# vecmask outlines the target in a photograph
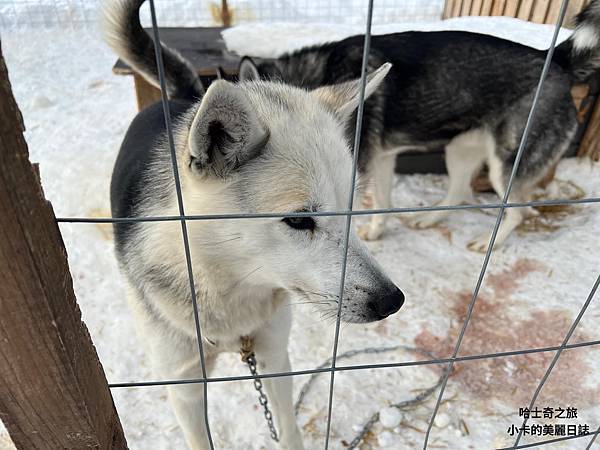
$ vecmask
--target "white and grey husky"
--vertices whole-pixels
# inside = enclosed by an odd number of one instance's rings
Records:
[[[389,61],[393,67],[381,86],[366,102],[359,157],[359,171],[373,180],[374,208],[390,208],[395,155],[411,150],[426,151],[444,147],[449,180],[448,196],[439,204],[453,205],[472,201],[471,179],[484,164],[488,165],[491,183],[498,196],[503,197],[547,53],[495,37],[468,32],[444,31],[440,32],[405,32],[372,37],[369,64],[371,69]],[[556,49],[509,199],[516,202],[529,200],[534,188],[569,147],[577,126],[576,113],[570,93],[572,85],[597,74],[600,67],[600,1],[592,0],[577,18],[573,35]],[[239,76],[243,79],[276,79],[307,89],[343,82],[360,76],[364,36],[353,36],[341,41],[305,48],[273,60],[242,59]],[[501,245],[531,209],[509,208],[500,227],[495,244]],[[409,224],[418,228],[433,226],[448,215],[449,211],[415,213],[409,220]],[[359,231],[361,237],[372,240],[381,237],[388,214],[372,216],[372,222]],[[474,239],[468,246],[472,250],[485,251],[490,237],[486,235]],[[353,141],[354,127],[348,126],[348,138]]]
[[[280,213],[283,218],[265,218],[188,221],[188,227],[194,278],[208,371],[220,352],[239,352],[241,337],[251,337],[261,373],[277,373],[291,370],[287,349],[291,309],[283,306],[291,295],[299,295],[318,305],[323,314],[335,317],[341,301],[341,320],[360,323],[380,320],[398,311],[404,301],[404,295],[379,267],[354,232],[350,233],[346,282],[342,298],[339,291],[340,273],[345,241],[345,216],[285,216],[291,213],[345,210],[350,194],[352,170],[351,153],[345,134],[345,122],[358,105],[358,81],[350,81],[309,91],[279,83],[259,81],[234,84],[224,81],[216,81],[205,91],[187,62],[163,45],[166,77],[183,198],[187,214],[260,213]],[[129,297],[139,332],[148,346],[154,369],[164,379],[202,378],[180,223],[176,222],[121,222],[114,225],[116,252],[129,286]],[[114,168],[111,185],[112,216],[116,218],[136,218],[179,214],[162,106],[158,104],[141,112],[133,121],[125,137]],[[137,12],[143,0],[107,2],[104,12],[104,27],[109,44],[130,65],[156,85],[158,81],[153,43],[141,27]],[[209,446],[203,416],[203,387],[199,384],[168,386],[170,400],[191,449],[205,449]],[[303,446],[292,408],[292,381],[290,376],[263,380],[273,408],[282,448],[300,450]],[[391,67],[385,63],[368,77],[366,95],[374,93]]]

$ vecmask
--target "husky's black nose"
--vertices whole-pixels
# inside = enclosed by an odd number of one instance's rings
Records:
[[[394,286],[394,289],[381,297],[368,303],[368,307],[378,316],[378,320],[381,320],[398,311],[404,303],[405,297],[401,290]]]

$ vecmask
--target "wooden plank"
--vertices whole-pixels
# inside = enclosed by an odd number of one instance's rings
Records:
[[[600,161],[600,101],[597,100],[585,133],[581,143],[578,155],[581,156],[587,156],[596,161]]]
[[[214,76],[216,67],[220,66],[228,73],[237,73],[240,57],[227,51],[224,41],[221,36],[222,27],[197,27],[183,28],[179,27],[173,28],[168,27],[164,28],[159,28],[161,40],[168,46],[177,49],[184,57],[188,59],[201,76]],[[129,75],[134,72],[120,59],[113,68],[113,72],[120,75]]]
[[[220,23],[224,26],[227,27],[231,26],[233,18],[233,14],[229,8],[227,0],[221,0],[221,4],[220,6],[215,3],[211,3],[210,6],[211,14],[214,22]]]
[[[567,13],[565,17],[565,21],[563,23],[563,27],[573,28],[575,23],[575,16],[580,13],[588,2],[585,0],[571,0],[567,6]],[[558,16],[560,13],[560,8],[561,0],[551,0],[550,8],[549,6],[548,10],[548,14],[546,17],[546,23],[554,24],[558,20]]]
[[[576,15],[581,12],[587,3],[586,0],[570,0],[569,5],[568,3],[565,19],[563,23],[563,27],[574,28],[574,20]],[[561,0],[550,0],[550,4],[546,18],[546,23],[555,24],[558,19],[560,11],[561,4]]]
[[[0,212],[0,325],[0,415],[17,449],[126,449],[127,445],[105,376],[87,329],[83,323],[74,293],[66,253],[51,205],[45,199],[36,172],[29,161],[22,119],[12,93],[4,60],[0,48]]]
[[[133,75],[135,88],[137,107],[138,105],[138,112],[144,109],[148,106],[152,104],[161,100],[161,91],[157,88],[144,79],[141,75],[136,73]]]
[[[549,4],[548,9],[545,20],[545,23],[550,24],[555,24],[559,17],[560,9],[562,0],[548,0]],[[568,10],[564,21],[563,26],[569,23]]]
[[[469,15],[474,16],[480,16],[483,4],[483,0],[473,0],[472,3],[471,9],[469,13]]]
[[[534,6],[532,14],[531,21],[540,23],[553,24],[557,22],[559,16],[562,0],[545,0],[547,1],[534,0]],[[567,6],[567,11],[563,25],[564,27],[573,28],[574,18],[585,6],[589,2],[585,0],[570,0]],[[547,9],[542,23],[541,21],[544,14],[544,9]]]
[[[533,6],[531,15],[529,20],[536,23],[546,23],[546,18],[550,4],[550,0],[536,0]]]
[[[574,20],[576,15],[581,12],[588,2],[585,0],[570,0],[569,4],[568,4],[566,17],[563,26],[570,28],[574,28]],[[553,14],[557,17],[559,13],[559,6]]]
[[[462,0],[462,4],[460,14],[460,16],[469,16],[472,4],[472,0]]]
[[[492,16],[502,16],[504,12],[504,9],[506,4],[506,0],[494,0],[491,13]]]
[[[443,19],[447,19],[452,17],[452,12],[454,5],[454,3],[459,0],[445,0],[443,15]]]
[[[571,95],[576,108],[578,112],[578,120],[582,123],[582,119],[581,115],[585,115],[587,111],[582,111],[582,110],[582,106],[584,101],[588,96],[590,92],[590,88],[589,84],[575,84],[571,90]],[[583,108],[584,110],[589,108]]]
[[[529,21],[530,20],[535,0],[522,0],[519,9],[517,16],[519,18],[523,20]]]
[[[463,0],[454,0],[453,8],[452,9],[451,13],[451,17],[456,17],[460,16],[461,7],[462,7]]]
[[[491,14],[492,9],[493,5],[493,0],[483,0],[482,6],[480,14],[482,16],[490,16]]]
[[[520,0],[507,0],[504,11],[503,15],[511,17],[517,17],[520,3]]]

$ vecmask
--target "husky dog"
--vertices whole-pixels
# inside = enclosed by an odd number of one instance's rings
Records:
[[[344,249],[345,218],[341,216],[285,216],[292,213],[344,210],[350,194],[352,170],[351,155],[343,126],[358,105],[358,79],[309,91],[279,83],[259,81],[234,84],[220,79],[205,91],[187,61],[163,45],[167,88],[183,199],[187,214],[278,213],[284,218],[255,218],[243,220],[199,220],[187,222],[207,370],[211,368],[219,352],[239,352],[242,336],[252,338],[259,369],[264,374],[290,371],[287,344],[291,318],[286,302],[293,293],[315,303],[327,317],[335,317],[341,300],[341,319],[347,322],[364,323],[383,319],[399,310],[405,296],[377,264],[353,231],[349,239],[347,275],[342,299],[339,294],[339,278]],[[148,347],[155,371],[164,379],[193,379],[202,377],[181,226],[176,222],[121,222],[114,225],[116,254],[128,282],[129,298],[138,330]],[[112,217],[173,216],[179,212],[162,106],[157,103],[138,114],[129,127],[116,162],[111,183]],[[138,12],[143,0],[109,1],[104,10],[104,30],[108,43],[133,68],[158,86],[153,42],[140,26]],[[191,449],[209,448],[203,415],[203,390],[200,383],[168,387],[170,401]],[[273,408],[282,449],[304,448],[293,414],[291,377],[264,379],[269,400]],[[368,97],[376,90],[391,67],[385,63],[368,77],[366,92]]]
[[[449,190],[440,205],[451,205],[473,201],[471,180],[485,163],[489,168],[491,184],[498,195],[503,197],[547,53],[515,43],[489,36],[466,32],[447,31],[443,32],[406,32],[372,37],[368,67],[374,68],[389,60],[394,65],[380,88],[366,101],[359,158],[359,170],[374,182],[374,208],[390,208],[395,155],[410,150],[425,151],[445,147],[446,164],[449,175]],[[537,183],[567,150],[577,127],[576,111],[569,93],[573,83],[585,80],[600,68],[600,0],[593,0],[576,20],[576,28],[571,38],[557,48],[510,196],[510,201],[526,201]],[[241,59],[240,79],[278,79],[307,90],[343,82],[360,76],[364,36],[354,36],[341,41],[302,49],[274,60]],[[510,208],[501,224],[496,241],[499,246],[530,210]],[[410,217],[409,224],[417,228],[431,227],[448,215],[449,211],[422,212]],[[374,241],[382,235],[388,214],[374,216],[369,224],[359,230],[360,237]],[[472,240],[468,248],[482,252],[488,247],[489,235]],[[348,137],[353,141],[355,117],[348,125]]]

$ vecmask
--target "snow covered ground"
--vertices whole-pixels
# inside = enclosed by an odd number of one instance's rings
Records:
[[[40,163],[43,186],[58,216],[109,216],[108,188],[111,168],[121,139],[136,110],[131,79],[111,75],[114,56],[104,45],[93,27],[84,30],[4,31],[1,41],[14,91],[24,116],[31,159]],[[591,289],[599,270],[600,242],[600,205],[552,209],[514,234],[504,247],[494,253],[460,354],[466,355],[558,345]],[[394,218],[384,239],[368,245],[408,297],[401,312],[378,324],[342,327],[339,352],[373,346],[403,345],[420,347],[442,358],[451,354],[484,256],[467,251],[465,245],[472,237],[490,231],[495,219],[492,212],[454,212],[447,222],[431,230],[413,231]],[[511,424],[519,425],[518,408],[526,406],[552,355],[541,354],[459,363],[449,382],[429,448],[464,449],[491,449],[513,443],[507,432]],[[110,382],[155,380],[135,333],[114,257],[110,226],[90,224],[63,224],[61,228],[67,248],[78,300]],[[336,375],[331,447],[342,448],[373,413],[399,401],[411,398],[437,381],[440,369],[430,366],[343,372]],[[251,382],[209,384],[209,410],[217,449],[273,449]],[[587,424],[594,430],[600,423],[600,348],[594,347],[565,351],[537,404],[541,407],[577,407],[579,418],[556,423]],[[131,449],[176,450],[186,448],[162,387],[113,389],[113,394]],[[295,305],[290,351],[294,370],[314,368],[331,355],[334,325],[323,321],[306,305]],[[388,430],[378,423],[361,448],[419,449],[433,404],[432,399],[403,412],[401,424]],[[572,159],[563,161],[546,196],[600,196],[600,165]],[[327,408],[328,376],[322,374],[306,397],[299,418],[307,449],[323,447]],[[435,175],[398,176],[393,194],[395,206],[431,205],[443,196],[447,177]],[[599,339],[600,299],[594,300],[571,342]],[[348,365],[375,362],[408,361],[422,358],[413,352],[399,351],[378,355],[360,355],[339,363]],[[246,369],[234,354],[221,359],[214,376],[245,374]],[[566,449],[585,449],[588,437],[552,447]],[[11,448],[5,433],[0,432],[0,450]],[[296,394],[308,377],[295,377]],[[492,195],[481,195],[479,201],[496,201]]]
[[[365,24],[344,24],[332,26],[331,24],[311,24],[275,22],[273,23],[247,23],[225,30],[222,34],[229,50],[237,54],[267,58],[278,57],[284,53],[304,47],[343,39],[350,36],[365,33]],[[374,25],[371,30],[374,35],[406,31],[437,31],[448,30],[467,31],[499,37],[543,50],[549,48],[555,26],[551,25],[542,25],[508,17],[457,17],[451,19]],[[561,28],[557,45],[570,36],[571,30]]]

